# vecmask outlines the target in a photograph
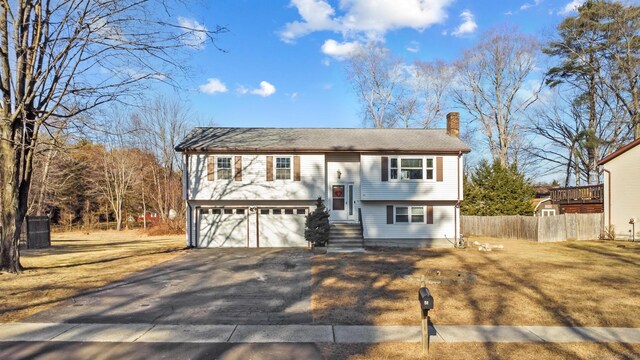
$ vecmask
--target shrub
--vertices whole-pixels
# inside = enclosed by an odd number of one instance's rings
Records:
[[[311,243],[315,247],[323,247],[327,245],[329,238],[330,225],[329,220],[329,211],[327,210],[321,197],[319,197],[316,202],[316,209],[306,217],[305,232],[305,239]]]

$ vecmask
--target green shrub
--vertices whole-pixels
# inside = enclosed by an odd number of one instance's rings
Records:
[[[316,209],[306,217],[305,232],[305,239],[311,243],[315,247],[323,247],[327,245],[329,238],[330,225],[329,220],[329,211],[327,210],[321,197],[319,197],[316,202]]]

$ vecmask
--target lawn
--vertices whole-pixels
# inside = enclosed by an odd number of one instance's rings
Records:
[[[0,322],[17,321],[85,292],[124,278],[133,273],[168,260],[179,254],[184,247],[184,235],[156,236],[147,236],[135,230],[128,231],[102,231],[89,234],[74,232],[52,234],[52,246],[47,249],[21,251],[21,262],[26,271],[19,275],[0,273]]]
[[[598,241],[549,243],[488,239],[471,239],[505,245],[504,249],[481,253],[476,248],[460,249],[423,249],[417,250],[377,249],[366,253],[317,255],[313,257],[313,282],[312,309],[315,323],[397,325],[419,325],[419,314],[417,296],[420,276],[424,276],[435,300],[435,310],[430,315],[434,324],[555,325],[630,327],[640,327],[640,288],[638,278],[640,267],[640,243]]]
[[[348,359],[352,360],[367,359],[446,359],[450,360],[485,359],[514,359],[523,360],[556,359],[560,360],[571,359],[594,359],[637,360],[640,349],[640,344],[598,343],[552,343],[536,344],[506,343],[435,343],[431,345],[429,353],[422,353],[420,343],[385,343],[383,344],[319,344],[320,349],[324,357],[328,359]]]

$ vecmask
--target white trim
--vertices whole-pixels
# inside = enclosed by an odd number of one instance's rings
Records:
[[[213,155],[215,156],[214,167],[215,181],[220,180],[226,181],[233,180],[234,180],[235,176],[235,170],[234,155]],[[230,166],[231,174],[230,178],[221,179],[219,176],[218,170],[220,170],[218,167],[218,161],[222,158],[229,158],[230,160]]]
[[[409,156],[395,156],[389,157],[388,174],[388,180],[392,182],[435,182],[437,169],[436,168],[436,156]],[[422,179],[402,179],[402,170],[401,161],[404,159],[418,159],[422,160]],[[397,159],[397,167],[392,169],[396,169],[398,178],[392,178],[391,173],[392,168],[391,163],[392,159]],[[427,179],[427,170],[432,170],[432,177]],[[429,159],[433,162],[431,168],[427,167],[427,160]]]
[[[394,205],[393,222],[394,220],[393,224],[427,224],[427,211],[426,206],[398,205]],[[411,216],[412,218],[411,209],[414,208],[422,208],[423,210],[423,221],[421,222],[413,222]],[[398,207],[407,208],[407,212],[408,220],[407,222],[398,222],[397,219],[397,209]]]
[[[556,210],[554,209],[542,209],[541,212],[541,216],[555,216],[556,214]],[[544,214],[547,213],[546,215]]]
[[[273,156],[273,180],[276,181],[293,181],[293,176],[294,162],[293,155],[270,155]],[[290,160],[289,165],[290,163],[289,172],[289,178],[287,179],[278,179],[277,176],[277,159],[280,158],[287,158]],[[287,169],[285,168],[280,168],[283,169]]]

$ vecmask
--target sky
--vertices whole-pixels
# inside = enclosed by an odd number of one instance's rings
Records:
[[[265,127],[363,127],[361,111],[344,71],[345,60],[358,46],[373,41],[381,43],[409,63],[416,60],[429,61],[439,59],[450,61],[460,56],[463,51],[477,43],[482,33],[495,27],[516,25],[523,33],[539,36],[552,33],[556,25],[565,17],[573,13],[582,0],[508,0],[500,1],[456,0],[236,0],[202,1],[199,5],[183,9],[181,14],[175,14],[177,22],[191,27],[202,26],[213,30],[218,24],[230,30],[218,37],[214,45],[197,37],[189,38],[190,76],[182,82],[181,97],[189,99],[191,110],[208,123],[220,126]]]

